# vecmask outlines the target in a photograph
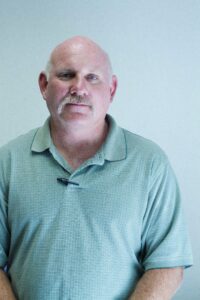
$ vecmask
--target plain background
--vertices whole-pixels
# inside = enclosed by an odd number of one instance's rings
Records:
[[[110,112],[116,119],[120,125],[136,133],[153,140],[161,146],[168,155],[179,181],[194,254],[194,266],[186,271],[183,286],[174,299],[179,300],[200,300],[200,214],[199,183],[200,175],[200,105],[199,101],[200,91],[200,0],[145,0],[125,1],[103,0],[99,1],[85,0],[44,0],[26,1],[28,0],[8,1],[0,0],[0,131],[0,145],[32,128],[42,125],[48,114],[37,85],[38,74],[43,69],[52,48],[65,39],[75,35],[86,35],[98,42],[110,55],[114,71],[118,76],[119,82],[119,88]]]

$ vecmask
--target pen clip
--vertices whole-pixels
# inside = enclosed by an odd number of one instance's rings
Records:
[[[70,184],[78,186],[80,185],[76,182],[72,181],[71,181],[66,178],[60,177],[59,178],[58,176],[57,181],[61,182],[61,183],[66,185]]]

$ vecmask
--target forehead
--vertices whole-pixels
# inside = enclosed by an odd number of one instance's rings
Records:
[[[109,68],[107,58],[105,54],[98,49],[94,47],[88,46],[74,45],[70,47],[61,47],[57,49],[53,52],[51,57],[52,65],[55,70],[64,68],[71,69],[79,71],[92,71],[107,72]]]

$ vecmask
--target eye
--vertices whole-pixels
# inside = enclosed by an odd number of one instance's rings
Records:
[[[56,76],[62,80],[69,80],[75,77],[75,73],[73,72],[68,71],[64,72],[61,72],[57,74],[58,75]]]
[[[87,80],[93,82],[97,82],[99,79],[98,75],[91,73],[86,76]]]

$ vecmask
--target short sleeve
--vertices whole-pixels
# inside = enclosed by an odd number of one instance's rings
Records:
[[[148,202],[144,218],[142,236],[142,241],[143,255],[142,264],[145,270],[157,268],[167,268],[183,266],[184,267],[188,267],[192,265],[192,255],[191,248],[182,208],[179,188],[173,171],[168,161],[157,168],[156,172],[152,171],[151,182],[150,180]]]

